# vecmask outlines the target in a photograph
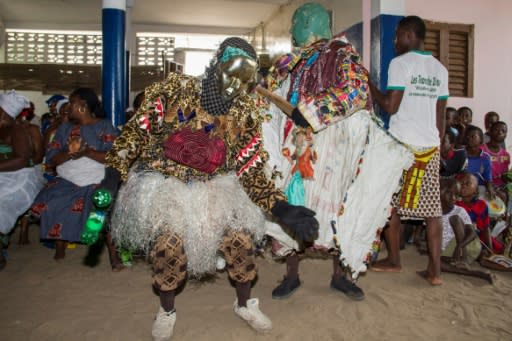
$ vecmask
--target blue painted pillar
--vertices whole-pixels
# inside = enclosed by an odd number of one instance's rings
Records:
[[[394,40],[396,28],[398,23],[405,15],[405,0],[372,0],[371,5],[371,37],[370,41],[371,49],[371,64],[370,73],[372,77],[372,81],[384,92],[386,89],[388,78],[388,70],[390,62],[396,55],[394,48]],[[389,120],[389,114],[377,108],[377,112],[388,128]]]
[[[104,107],[108,117],[116,127],[125,123],[125,99],[126,93],[125,89],[126,83],[125,66],[126,62],[125,51],[125,22],[126,0],[103,0],[102,19],[103,46],[102,67],[102,99]]]

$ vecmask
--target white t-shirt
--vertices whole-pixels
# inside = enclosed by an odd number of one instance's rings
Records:
[[[464,208],[460,206],[454,205],[454,207],[451,211],[446,214],[442,215],[442,243],[441,250],[444,251],[447,246],[450,242],[455,236],[449,220],[453,216],[457,215],[461,218],[462,222],[466,225],[472,223],[471,219],[468,214]]]
[[[387,90],[403,90],[404,94],[398,110],[391,118],[389,131],[401,141],[410,145],[422,147],[432,147],[440,145],[439,134],[436,123],[436,105],[438,99],[447,99],[449,94],[448,87],[448,71],[441,63],[428,52],[414,50],[393,59],[389,65]]]

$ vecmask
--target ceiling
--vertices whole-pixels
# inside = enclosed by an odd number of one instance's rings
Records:
[[[127,0],[127,4],[133,2],[132,12],[132,25],[155,26],[168,26],[225,28],[242,29],[250,30],[269,18],[278,10],[279,6],[292,2],[288,0],[139,0]],[[99,29],[101,25],[101,16],[102,0],[0,0],[0,18],[6,28],[41,29]]]

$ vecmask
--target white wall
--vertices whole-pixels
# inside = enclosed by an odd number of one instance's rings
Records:
[[[506,143],[508,151],[512,149],[512,97],[508,82],[512,77],[512,22],[511,18],[512,10],[512,1],[508,0],[429,0],[428,4],[423,0],[407,0],[406,5],[407,15],[417,15],[423,18],[440,22],[470,24],[474,24],[475,43],[474,48],[474,98],[461,98],[453,97],[449,99],[448,105],[454,107],[469,106],[473,111],[473,123],[484,128],[484,114],[489,111],[495,111],[499,113],[501,119],[507,123],[509,131]]]

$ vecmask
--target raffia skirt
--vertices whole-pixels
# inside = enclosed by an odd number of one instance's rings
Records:
[[[149,251],[157,237],[165,233],[178,233],[183,240],[185,252],[187,256],[189,276],[198,277],[216,270],[217,251],[222,238],[228,230],[241,230],[251,233],[256,241],[264,236],[264,214],[249,198],[234,174],[221,175],[209,181],[185,183],[174,177],[166,177],[156,172],[139,172],[131,171],[127,181],[121,188],[118,194],[112,216],[111,233],[117,245],[128,249]]]

